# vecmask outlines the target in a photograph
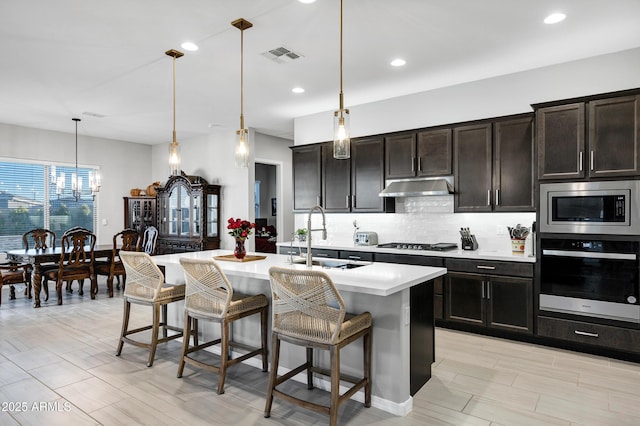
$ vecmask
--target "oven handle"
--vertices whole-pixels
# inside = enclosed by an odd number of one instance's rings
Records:
[[[548,256],[555,256],[570,257],[583,258],[606,259],[637,260],[637,254],[617,253],[607,253],[575,251],[555,250],[543,249],[542,254]]]

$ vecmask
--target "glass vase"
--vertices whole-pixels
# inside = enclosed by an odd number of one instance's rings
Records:
[[[236,242],[234,252],[234,256],[238,259],[242,259],[246,256],[245,239],[243,238],[236,238],[235,241]]]

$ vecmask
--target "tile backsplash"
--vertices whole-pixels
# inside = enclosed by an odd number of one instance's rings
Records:
[[[320,233],[313,233],[313,241],[338,245],[353,245],[354,220],[360,231],[377,231],[379,243],[396,242],[421,242],[425,243],[450,242],[460,243],[460,227],[468,227],[476,237],[481,250],[510,251],[511,247],[506,227],[518,224],[529,227],[535,219],[535,212],[513,213],[454,213],[453,196],[443,196],[396,198],[396,213],[390,214],[327,214],[326,223],[328,233],[326,241],[320,240]],[[295,218],[296,228],[307,227],[307,214],[297,214]],[[321,227],[321,216],[315,212],[312,218],[312,228]]]

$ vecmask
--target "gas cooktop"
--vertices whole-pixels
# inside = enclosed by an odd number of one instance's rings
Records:
[[[390,243],[380,244],[376,247],[381,248],[393,248],[397,249],[418,250],[444,251],[457,249],[458,247],[456,243],[437,243],[433,244],[421,243],[404,243],[394,242]]]

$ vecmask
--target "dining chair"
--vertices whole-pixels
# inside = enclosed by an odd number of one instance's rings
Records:
[[[2,301],[2,294],[1,292],[3,285],[11,285],[11,294],[14,296],[10,298],[15,300],[15,293],[14,284],[21,284],[23,283],[28,286],[30,285],[31,277],[31,264],[5,264],[0,266],[0,305]]]
[[[40,250],[45,250],[49,248],[55,248],[56,244],[56,233],[52,230],[41,228],[36,228],[24,233],[22,239],[25,250],[33,249]],[[40,264],[40,269],[42,274],[49,270],[56,269],[58,265],[55,262]],[[44,289],[45,295],[45,302],[49,297],[48,282],[44,279],[42,281],[43,284],[41,288]],[[27,288],[27,297],[31,299],[31,282]],[[10,298],[15,298],[15,294]]]
[[[183,266],[186,285],[184,316],[183,344],[178,369],[177,378],[182,377],[185,363],[219,374],[217,392],[223,394],[227,369],[232,366],[252,357],[260,355],[262,359],[262,369],[265,373],[268,368],[267,350],[268,300],[264,294],[246,295],[235,292],[227,277],[214,260],[181,258],[179,263]],[[261,341],[260,348],[232,341],[230,337],[230,328],[234,322],[253,315],[260,315]],[[220,324],[220,337],[207,342],[198,343],[198,320],[214,321]],[[218,365],[207,363],[201,358],[195,357],[191,354],[218,344],[220,344],[220,360]],[[244,352],[233,358],[230,348],[241,348]],[[190,335],[194,335],[194,345],[189,347]]]
[[[152,256],[156,254],[156,249],[158,234],[157,228],[153,226],[149,226],[144,230],[143,237],[141,247],[141,251],[142,251]]]
[[[48,271],[43,274],[43,279],[55,281],[58,300],[58,305],[62,305],[62,286],[63,282],[70,283],[76,279],[80,284],[79,294],[83,296],[83,285],[86,278],[90,279],[91,283],[90,295],[93,300],[97,292],[97,282],[94,267],[94,251],[96,240],[95,234],[83,228],[77,228],[66,232],[62,237],[61,242],[61,253],[58,264],[58,268]]]
[[[336,426],[339,406],[359,390],[364,388],[364,406],[371,407],[371,358],[372,318],[369,312],[353,315],[347,314],[344,302],[330,277],[323,271],[304,269],[290,269],[274,266],[269,269],[269,273],[272,296],[272,361],[264,415],[269,418],[274,396],[299,406],[330,415],[330,426]],[[313,372],[330,378],[330,402],[328,406],[301,399],[276,387],[305,370],[307,374],[307,389],[313,389]],[[340,349],[363,337],[363,378],[340,375]],[[306,362],[278,377],[279,352],[281,341],[306,348]],[[329,370],[314,366],[313,361],[313,349],[329,350],[330,356],[330,366]],[[340,380],[354,384],[345,393],[339,394]]]
[[[150,256],[144,252],[120,251],[119,256],[126,270],[127,282],[123,295],[124,305],[122,327],[117,349],[116,356],[120,356],[125,342],[150,350],[147,366],[151,368],[153,364],[157,345],[183,336],[182,328],[168,325],[167,320],[167,304],[185,299],[185,284],[166,284],[163,273]],[[131,308],[131,303],[153,307],[152,324],[130,330],[129,323]],[[151,329],[151,341],[149,342],[134,339],[129,336]],[[157,337],[162,326],[163,338]],[[168,329],[178,333],[168,336]]]
[[[127,251],[138,251],[139,247],[139,232],[133,229],[129,228],[116,233],[113,237],[113,246],[111,254],[106,260],[94,260],[94,266],[95,272],[97,276],[107,276],[108,297],[113,297],[113,285],[114,277],[118,278],[118,288],[121,276],[123,288],[126,286],[126,272],[118,254],[120,250]]]

